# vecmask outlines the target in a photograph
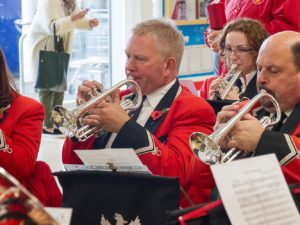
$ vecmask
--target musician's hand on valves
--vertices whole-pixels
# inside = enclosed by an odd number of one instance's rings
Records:
[[[216,123],[214,127],[214,130],[217,130],[225,125],[232,117],[236,115],[240,108],[238,104],[236,103],[222,107],[222,109],[217,115]],[[228,144],[228,143],[230,140],[230,136],[228,135],[219,143],[218,143],[221,147],[223,149],[229,149]]]
[[[229,100],[240,100],[239,95],[239,88],[237,86],[233,86],[230,90],[226,96],[226,99]]]
[[[76,101],[77,105],[81,105],[85,103],[86,102],[91,99],[93,93],[94,95],[96,94],[95,91],[100,92],[102,89],[103,91],[103,85],[100,83],[96,81],[89,81],[85,80],[78,88],[77,96]]]
[[[263,132],[264,132],[264,129],[261,124],[256,118],[249,114],[247,114],[235,125],[233,130],[228,134],[229,138],[228,147],[231,148],[238,148],[238,149],[250,152],[256,151],[255,150]]]
[[[107,131],[113,132],[114,133],[118,133],[124,125],[130,118],[127,113],[120,105],[119,92],[114,92],[110,97],[110,102],[104,101],[99,102],[95,107],[89,110],[87,114],[82,120],[83,124],[101,128]]]
[[[220,127],[225,125],[232,117],[236,115],[240,108],[240,105],[239,107],[238,102],[237,102],[230,105],[223,106],[221,111],[217,114],[216,123],[214,129],[215,130],[219,129]]]
[[[222,77],[220,77],[216,78],[216,79],[212,81],[211,85],[209,87],[209,96],[214,96],[218,93],[220,85],[220,83],[221,83],[223,79]]]

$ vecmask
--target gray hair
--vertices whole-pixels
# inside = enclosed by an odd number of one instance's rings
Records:
[[[182,57],[184,49],[184,41],[182,33],[177,29],[173,21],[166,19],[152,19],[150,20],[144,21],[136,25],[132,30],[133,36],[151,36],[155,42],[158,48],[161,57],[175,57],[177,64],[177,68],[179,69],[180,64]]]

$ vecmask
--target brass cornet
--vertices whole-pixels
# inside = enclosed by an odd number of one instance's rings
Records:
[[[81,122],[81,118],[83,118],[87,111],[103,100],[107,101],[114,92],[119,89],[125,85],[135,88],[133,89],[135,90],[129,89],[135,93],[135,98],[132,100],[128,99],[124,100],[120,103],[122,108],[128,113],[137,109],[141,105],[142,101],[142,93],[140,88],[134,80],[130,79],[126,79],[114,85],[111,89],[100,92],[96,90],[92,90],[90,94],[91,95],[91,99],[85,103],[71,110],[70,111],[62,106],[55,106],[52,111],[52,119],[55,124],[60,127],[64,128],[64,132],[66,136],[72,137],[76,137],[80,141],[84,141],[92,136],[104,132],[101,128],[92,127],[87,125],[82,126]]]
[[[219,145],[220,141],[224,139],[224,138],[232,129],[253,107],[260,99],[265,97],[271,100],[275,107],[276,111],[276,120],[272,122],[270,117],[263,117],[260,121],[264,128],[271,126],[279,122],[281,115],[281,111],[278,103],[272,95],[268,94],[265,90],[260,90],[262,91],[253,98],[233,117],[222,127],[218,129],[209,136],[204,134],[200,132],[195,132],[190,136],[189,143],[191,149],[197,157],[203,162],[210,165],[222,163],[231,161],[241,155],[241,153],[245,153],[244,151],[238,150],[234,148],[229,150],[227,153],[224,153]]]
[[[0,214],[0,224],[8,224],[8,219],[15,219],[19,220],[27,218],[31,220],[34,224],[41,225],[59,225],[57,221],[44,209],[44,207],[36,197],[28,191],[25,187],[20,184],[18,180],[7,172],[4,168],[0,167],[0,203],[1,207]]]
[[[232,64],[231,68],[230,69],[226,75],[225,75],[221,81],[216,87],[214,93],[208,98],[211,100],[216,100],[219,98],[222,100],[224,100],[235,85],[236,81],[244,74],[240,71],[237,72],[235,71],[237,66],[236,64]],[[239,94],[241,94],[240,92]]]

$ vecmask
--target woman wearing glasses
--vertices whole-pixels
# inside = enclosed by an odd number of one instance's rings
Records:
[[[220,54],[228,68],[234,68],[232,72],[236,74],[241,72],[242,76],[237,81],[234,86],[239,86],[239,88],[233,87],[225,99],[232,100],[238,100],[242,97],[251,98],[257,94],[256,87],[256,60],[259,48],[264,40],[268,37],[268,33],[262,24],[255,20],[249,19],[238,19],[238,20],[228,23],[223,31],[219,42]],[[207,99],[214,95],[218,90],[220,83],[224,78],[224,76],[210,78],[205,81],[200,91],[200,96]]]

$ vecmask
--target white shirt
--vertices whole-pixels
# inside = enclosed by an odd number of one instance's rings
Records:
[[[286,116],[286,117],[282,122],[282,124],[284,124],[289,116],[290,116],[293,110],[292,108],[291,110],[285,111],[287,112],[282,112],[282,116],[284,113]],[[272,121],[272,122],[276,120],[276,114],[274,113],[270,113],[270,117]],[[266,129],[271,130],[272,130],[273,126],[270,127]],[[276,125],[277,124],[273,125],[276,126]]]
[[[154,109],[155,109],[161,100],[164,96],[175,83],[176,81],[176,79],[175,79],[166,85],[158,89],[152,93],[146,96],[146,97],[143,103],[143,106],[139,115],[136,121],[138,123],[142,126],[144,126],[149,118]],[[117,135],[117,133],[112,133],[105,147],[106,148],[111,148],[112,144],[114,140]]]
[[[246,91],[245,90],[247,86],[255,75],[256,75],[256,71],[252,71],[254,72],[251,72],[247,74],[243,77],[243,75],[240,79],[241,81],[243,86],[242,86],[243,88],[242,93]],[[245,80],[244,78],[245,76]]]

